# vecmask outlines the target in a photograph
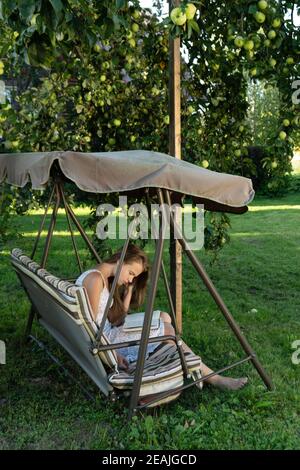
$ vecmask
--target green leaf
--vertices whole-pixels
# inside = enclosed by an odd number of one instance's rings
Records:
[[[253,5],[253,4],[249,6],[248,12],[251,14],[255,14],[258,10],[257,5]]]
[[[117,9],[122,8],[125,6],[126,2],[126,0],[116,0],[116,7]]]
[[[267,401],[262,401],[258,402],[255,406],[257,408],[269,408],[273,406],[274,404],[273,402]]]
[[[35,11],[36,5],[36,1],[34,0],[19,0],[18,4],[18,8],[20,13],[21,18],[27,21],[30,20],[33,15]]]
[[[192,29],[198,33],[200,33],[200,29],[198,24],[195,20],[191,19],[193,20],[188,20],[188,25],[191,25]]]
[[[118,16],[114,14],[112,17],[113,22],[116,30],[118,30],[120,27],[120,23],[119,18]]]
[[[64,10],[64,6],[61,1],[62,0],[49,0],[49,1],[54,9],[56,14],[58,15]]]

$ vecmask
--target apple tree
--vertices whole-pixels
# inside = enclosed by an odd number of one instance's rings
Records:
[[[187,53],[182,61],[182,153],[184,159],[210,169],[252,177],[256,175],[257,170],[248,148],[263,143],[266,147],[266,157],[262,163],[268,174],[267,191],[277,193],[291,167],[290,163],[293,147],[293,140],[298,128],[299,103],[292,103],[293,84],[299,75],[299,32],[294,23],[294,2],[270,0],[225,2],[221,0],[180,2],[164,20],[149,10],[140,8],[139,1],[115,0],[92,1],[68,0],[29,0],[25,1],[3,0],[0,20],[14,43],[9,50],[0,53],[11,78],[23,77],[15,96],[15,105],[2,107],[4,151],[35,151],[69,149],[81,151],[102,151],[135,148],[147,148],[168,153],[168,37],[180,36]],[[254,131],[251,109],[253,98],[248,92],[264,83],[274,90],[278,106],[274,112],[272,130],[265,140],[258,141],[261,130]],[[207,247],[216,248],[226,244],[228,221],[226,217],[212,214],[208,222]],[[164,2],[156,0],[159,12]]]

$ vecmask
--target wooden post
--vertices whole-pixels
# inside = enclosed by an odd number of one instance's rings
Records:
[[[180,74],[180,38],[172,39],[170,37],[169,44],[169,114],[170,118],[169,137],[169,154],[176,158],[181,159],[181,107]],[[177,240],[174,240],[174,233],[172,229],[170,231],[170,283],[173,302],[175,309],[178,328],[180,333],[182,333],[182,251],[181,246]],[[169,0],[169,11],[180,5],[180,0]],[[176,221],[178,221],[180,214],[175,212]]]

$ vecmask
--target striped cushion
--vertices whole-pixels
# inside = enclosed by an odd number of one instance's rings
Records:
[[[36,281],[42,289],[44,287],[43,282],[54,290],[53,294],[62,305],[62,308],[66,306],[64,299],[66,300],[69,313],[84,326],[91,340],[91,343],[94,343],[98,328],[91,315],[91,309],[85,288],[77,286],[67,281],[62,280],[51,274],[46,270],[40,267],[40,265],[32,260],[27,256],[23,254],[22,250],[16,248],[12,250],[12,260],[19,263],[37,276]],[[114,350],[110,350],[99,353],[100,358],[110,369],[117,370],[117,358]],[[101,340],[101,345],[107,345],[110,343],[103,333]],[[58,296],[54,293],[56,290],[63,295]],[[70,300],[73,300],[72,308],[69,304]]]
[[[50,285],[51,285],[56,289],[65,294],[74,298],[76,294],[76,286],[68,281],[62,280],[55,276],[51,274],[45,269],[40,267],[40,265],[32,260],[27,256],[23,254],[22,250],[15,248],[11,253],[14,258],[17,259],[32,272],[38,275],[42,279]]]
[[[182,386],[184,381],[180,357],[176,346],[168,343],[153,352],[145,361],[140,396],[145,396],[162,392]],[[130,365],[129,370],[109,375],[109,382],[115,387],[119,389],[132,389],[136,367],[136,361]],[[194,380],[201,377],[201,358],[192,353],[185,353],[188,370]],[[176,394],[161,400],[153,405],[154,406],[170,401],[178,397],[180,393]]]

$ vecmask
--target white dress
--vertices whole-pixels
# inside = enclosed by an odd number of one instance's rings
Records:
[[[123,326],[113,326],[107,318],[103,331],[110,343],[119,343],[134,340],[138,340],[141,336],[141,332],[130,332],[124,331]],[[81,286],[86,276],[92,272],[99,272],[101,275],[104,283],[104,287],[100,296],[97,316],[95,321],[98,327],[100,326],[109,296],[109,290],[107,289],[105,280],[101,271],[95,269],[91,269],[86,271],[79,276],[75,282],[76,285]],[[139,346],[130,346],[128,347],[120,348],[116,351],[127,359],[128,362],[133,362],[137,360]],[[164,336],[164,322],[160,321],[159,327],[155,329],[152,328],[150,332],[150,337]],[[160,342],[147,344],[147,356],[158,347]],[[113,300],[111,304],[113,304]]]

